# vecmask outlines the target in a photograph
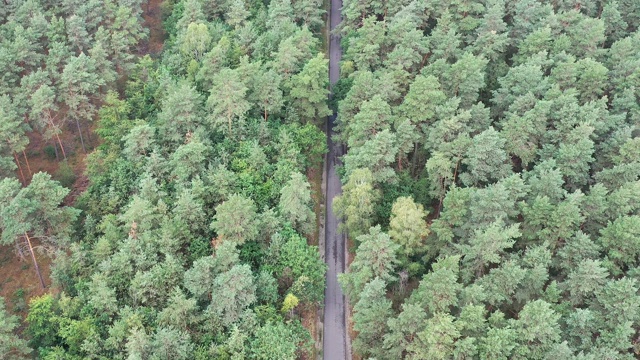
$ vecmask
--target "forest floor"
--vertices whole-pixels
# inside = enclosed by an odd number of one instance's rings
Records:
[[[0,246],[0,268],[2,271],[0,278],[0,296],[4,298],[8,310],[13,313],[23,318],[26,316],[29,300],[33,297],[40,296],[48,292],[49,288],[41,289],[31,258],[20,259],[13,246]],[[42,274],[45,280],[46,286],[50,285],[49,277],[50,273],[51,259],[47,256],[36,251],[36,258]]]
[[[143,17],[144,21],[143,26],[149,30],[148,38],[146,42],[140,47],[141,55],[151,54],[152,55],[159,54],[163,48],[165,37],[162,16],[162,4],[163,0],[149,0],[146,5],[143,5]]]

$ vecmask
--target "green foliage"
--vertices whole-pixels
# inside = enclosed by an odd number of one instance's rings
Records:
[[[426,252],[424,240],[429,233],[425,218],[427,215],[422,206],[415,204],[412,198],[408,197],[398,197],[394,203],[392,209],[390,223],[389,235],[394,241],[402,246],[402,252],[406,257]]]
[[[302,233],[309,234],[313,232],[313,227],[315,224],[315,215],[312,209],[312,201],[310,189],[310,185],[302,174],[298,173],[292,173],[290,179],[281,191],[279,206],[280,211],[284,218],[296,229]]]
[[[281,279],[286,276],[289,280],[286,285],[293,294],[304,302],[311,303],[317,303],[321,301],[324,295],[326,266],[320,257],[316,246],[311,246],[307,244],[306,240],[294,232],[290,230],[277,236],[273,239],[269,249],[268,262],[269,268],[277,278]]]
[[[9,314],[5,308],[4,298],[0,298],[0,353],[3,354],[3,358],[10,360],[26,359],[31,350],[28,346],[26,341],[22,339],[15,333],[18,326],[18,318]]]
[[[57,314],[57,305],[55,299],[50,295],[43,295],[43,296],[31,299],[29,306],[29,312],[26,319],[28,326],[27,331],[31,338],[31,343],[34,348],[42,348],[54,345],[58,343],[58,331],[60,326]]]
[[[56,159],[56,151],[53,145],[48,145],[43,148],[44,155],[45,154],[48,159],[48,160],[52,160]]]
[[[279,359],[288,360],[294,360],[307,351],[311,345],[309,337],[308,339],[301,330],[301,325],[296,323],[290,324],[277,323],[269,322],[257,330],[255,339],[251,345],[253,358],[261,360],[275,360]]]
[[[387,330],[387,321],[392,314],[391,307],[391,303],[385,296],[385,282],[378,277],[366,284],[358,301],[354,306],[354,330],[359,332],[353,343],[354,350],[366,356],[378,357],[383,353],[381,348],[383,337]]]
[[[398,263],[396,253],[400,246],[393,242],[389,236],[381,231],[379,226],[369,228],[369,234],[360,235],[357,239],[359,243],[359,250],[356,257],[350,265],[350,272],[339,275],[339,280],[343,288],[345,293],[351,301],[357,301],[366,285],[374,279],[379,279],[385,283],[389,283],[396,280],[395,269]]]
[[[335,213],[346,220],[343,224],[344,228],[353,239],[365,232],[370,226],[373,219],[374,208],[379,196],[379,192],[373,186],[373,176],[370,170],[366,169],[357,169],[349,176],[349,180],[343,189],[343,194],[334,198],[333,203]]]
[[[294,75],[291,80],[291,95],[293,102],[293,106],[301,120],[307,123],[319,122],[318,120],[323,118],[331,114],[331,110],[327,106],[327,98],[328,92],[327,88],[328,82],[328,61],[322,54],[318,54],[315,58],[310,59],[299,74]]]
[[[218,235],[221,241],[229,241],[240,245],[247,241],[254,240],[258,233],[258,220],[255,206],[252,200],[246,198],[240,195],[235,194],[230,196],[228,200],[224,202],[216,208],[216,214],[211,225]]]
[[[620,311],[621,317],[611,316],[614,303],[626,308],[636,301],[637,283],[637,202],[634,195],[639,177],[637,140],[637,78],[638,12],[623,1],[593,2],[520,0],[390,2],[345,0],[342,9],[343,21],[339,30],[344,51],[341,67],[342,78],[334,88],[338,111],[338,139],[349,147],[342,159],[343,194],[334,200],[334,211],[343,219],[345,232],[356,241],[355,258],[340,282],[354,307],[355,351],[364,358],[459,359],[561,359],[631,358],[638,326],[634,311]],[[376,275],[384,277],[374,303],[365,288]],[[365,304],[379,304],[380,317],[367,316]],[[377,226],[388,231],[389,236],[376,229],[377,236],[363,234]],[[393,300],[393,310],[385,310],[386,297]],[[613,300],[624,293],[629,294],[626,301]]]
[[[353,84],[353,78],[340,78],[332,87],[331,92],[332,92],[330,101],[329,102],[329,106],[333,111],[337,111],[339,102],[345,99],[350,89]]]
[[[76,179],[76,176],[72,167],[68,163],[67,161],[63,161],[52,178],[59,182],[62,186],[67,188],[71,188],[74,183]]]

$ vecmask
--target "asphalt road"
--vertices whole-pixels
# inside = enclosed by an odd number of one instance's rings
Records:
[[[338,231],[339,220],[335,216],[332,205],[334,197],[342,193],[341,184],[334,168],[340,163],[339,158],[342,154],[342,146],[333,143],[331,137],[336,116],[335,114],[328,119],[328,143],[329,153],[327,157],[326,182],[326,191],[325,198],[327,202],[326,207],[325,240],[325,259],[328,266],[325,293],[323,353],[324,360],[336,360],[351,359],[348,353],[345,312],[345,299],[337,280],[337,274],[344,272],[345,268],[345,236]],[[330,55],[329,72],[330,83],[333,85],[339,78],[339,63],[341,56],[340,37],[332,34],[330,38],[329,57]],[[342,0],[331,0],[330,21],[330,27],[333,31],[341,20],[341,14]]]

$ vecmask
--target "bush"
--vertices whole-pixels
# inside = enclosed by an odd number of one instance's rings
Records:
[[[44,147],[43,151],[45,155],[49,160],[52,160],[56,159],[56,151],[53,145],[48,145]]]
[[[75,183],[76,176],[72,168],[67,161],[63,161],[60,165],[58,169],[53,176],[53,179],[57,180],[63,186],[69,188]]]
[[[25,290],[22,288],[18,288],[13,294],[13,311],[16,312],[21,312],[27,309],[26,297],[25,296]]]
[[[45,294],[43,296],[31,299],[29,306],[29,312],[26,319],[28,325],[26,332],[31,336],[31,343],[34,348],[43,347],[47,347],[55,345],[60,342],[57,335],[59,327],[57,312],[57,304],[51,294]]]

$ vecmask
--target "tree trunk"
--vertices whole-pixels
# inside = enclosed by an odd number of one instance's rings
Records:
[[[414,143],[414,153],[412,161],[412,168],[411,172],[413,177],[415,178],[416,176],[416,170],[418,158],[418,144],[416,143]]]
[[[66,153],[63,146],[58,134],[56,134],[56,137],[59,145],[63,154],[63,156],[65,160],[67,159],[66,154]]]
[[[45,283],[39,268],[35,255],[30,239],[30,238],[26,232],[24,233],[25,237],[26,237],[32,259],[34,263],[34,266],[38,276],[42,289],[45,289],[46,287]]]
[[[29,176],[32,176],[33,174],[31,169],[30,166],[28,159],[24,150],[22,152],[25,159],[25,160],[27,167],[27,168],[29,172]]]
[[[53,146],[55,153],[56,161],[59,161],[59,159],[58,146],[54,141],[53,144],[55,146]]]
[[[20,261],[24,261],[26,260],[24,254],[23,250],[18,241],[17,240],[15,244],[16,246],[16,251],[20,259]]]
[[[21,166],[18,158],[15,152],[14,154],[14,158],[19,170],[23,183],[26,184],[26,180]]]
[[[84,153],[86,153],[86,150],[84,141],[81,129],[79,123],[80,122],[76,119],[75,121],[77,126],[78,132],[79,130],[79,135],[80,137],[83,150]]]
[[[58,133],[56,131],[55,135],[59,145],[62,151],[64,159],[66,160],[66,153],[63,146]],[[55,125],[50,115],[48,119],[52,129],[55,129]],[[58,161],[58,156],[56,151],[56,158]]]

